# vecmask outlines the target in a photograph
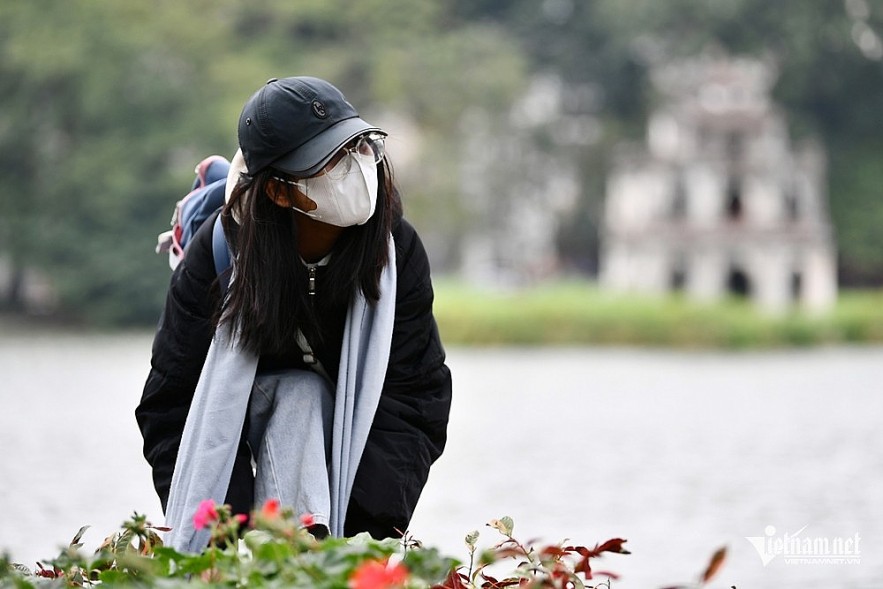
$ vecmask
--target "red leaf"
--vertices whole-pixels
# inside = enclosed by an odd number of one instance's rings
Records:
[[[440,584],[432,586],[431,589],[468,589],[468,577],[454,569],[452,569],[444,581]]]
[[[581,559],[574,568],[574,573],[583,573],[586,579],[592,579],[592,574],[591,567],[589,563],[590,557],[586,557]]]
[[[727,550],[726,547],[720,547],[713,555],[707,567],[702,576],[701,581],[703,584],[708,582],[719,570],[722,566],[725,560]]]
[[[605,542],[599,546],[596,546],[593,552],[598,555],[603,552],[609,552],[627,554],[631,553],[622,546],[627,540],[619,538],[614,538]]]
[[[556,546],[547,546],[541,550],[540,554],[543,556],[552,556],[556,558],[560,558],[567,555],[571,552],[566,549]]]
[[[45,568],[40,562],[36,562],[37,566],[40,570],[35,571],[35,575],[40,577],[47,578],[57,578],[63,575],[62,571],[56,567],[49,569]]]
[[[525,552],[522,548],[518,547],[500,547],[495,550],[495,556],[500,558],[515,557],[521,557],[525,556]]]
[[[510,578],[500,581],[493,577],[487,576],[482,573],[481,577],[486,581],[481,587],[489,589],[501,589],[515,585],[521,584],[522,580]]]

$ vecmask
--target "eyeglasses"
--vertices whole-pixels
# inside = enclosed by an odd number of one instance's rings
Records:
[[[364,156],[373,155],[375,165],[381,163],[385,156],[385,146],[384,135],[377,133],[368,133],[355,139],[355,143],[344,146],[343,151]]]
[[[319,174],[327,174],[331,179],[339,180],[351,173],[358,170],[359,166],[353,158],[344,158],[348,153],[363,158],[371,157],[375,166],[384,160],[385,155],[384,144],[384,136],[377,133],[368,133],[355,139],[339,150],[331,160],[327,163]]]
[[[354,139],[339,150],[332,158],[315,176],[319,176],[327,173],[332,178],[338,180],[356,169],[352,165],[352,160],[348,160],[346,167],[337,165],[347,153],[363,156],[372,156],[375,165],[381,163],[385,156],[385,150],[384,135],[377,133],[368,133]],[[273,176],[276,180],[304,189],[300,179],[291,179],[278,176]]]

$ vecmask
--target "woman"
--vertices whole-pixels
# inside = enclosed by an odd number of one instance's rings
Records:
[[[316,517],[316,534],[352,535],[365,530],[375,537],[397,536],[406,529],[432,464],[444,450],[452,384],[432,313],[433,296],[427,255],[416,232],[402,217],[400,201],[383,148],[384,132],[361,119],[337,88],[322,79],[301,77],[270,81],[250,98],[239,117],[239,148],[227,180],[228,200],[220,215],[234,265],[218,279],[213,261],[211,217],[198,231],[174,273],[153,348],[151,368],[136,415],[144,440],[144,453],[153,470],[154,484],[170,524],[177,527],[172,546],[197,551],[207,539],[189,523],[194,506],[202,499],[224,500],[243,513],[270,497]]]

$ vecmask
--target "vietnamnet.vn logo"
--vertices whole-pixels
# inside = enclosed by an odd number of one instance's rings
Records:
[[[814,537],[803,533],[809,525],[804,526],[796,532],[776,535],[776,528],[770,525],[765,528],[765,536],[745,537],[755,548],[765,566],[780,555],[786,564],[860,564],[860,548],[861,538],[858,533],[851,536],[841,537]]]

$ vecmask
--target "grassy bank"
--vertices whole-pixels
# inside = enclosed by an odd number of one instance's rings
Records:
[[[587,282],[559,282],[518,290],[484,289],[446,280],[436,280],[434,310],[444,342],[449,345],[626,345],[663,347],[739,349],[847,344],[883,344],[883,291],[841,291],[836,308],[823,316],[814,316],[796,312],[777,317],[766,316],[744,301],[731,300],[716,304],[701,305],[679,297],[653,298],[604,292]],[[61,322],[51,317],[26,317],[0,313],[0,336],[41,335],[52,337],[62,334],[115,333],[119,331]]]
[[[620,295],[600,291],[591,284],[578,282],[550,284],[524,290],[483,290],[444,280],[436,282],[435,312],[444,341],[449,344],[489,345],[508,344],[567,344],[668,346],[688,348],[744,348],[805,346],[825,344],[850,344],[883,343],[883,291],[842,291],[836,308],[821,317],[795,312],[778,317],[765,316],[745,302],[732,300],[717,304],[700,305],[678,297],[659,299]]]

